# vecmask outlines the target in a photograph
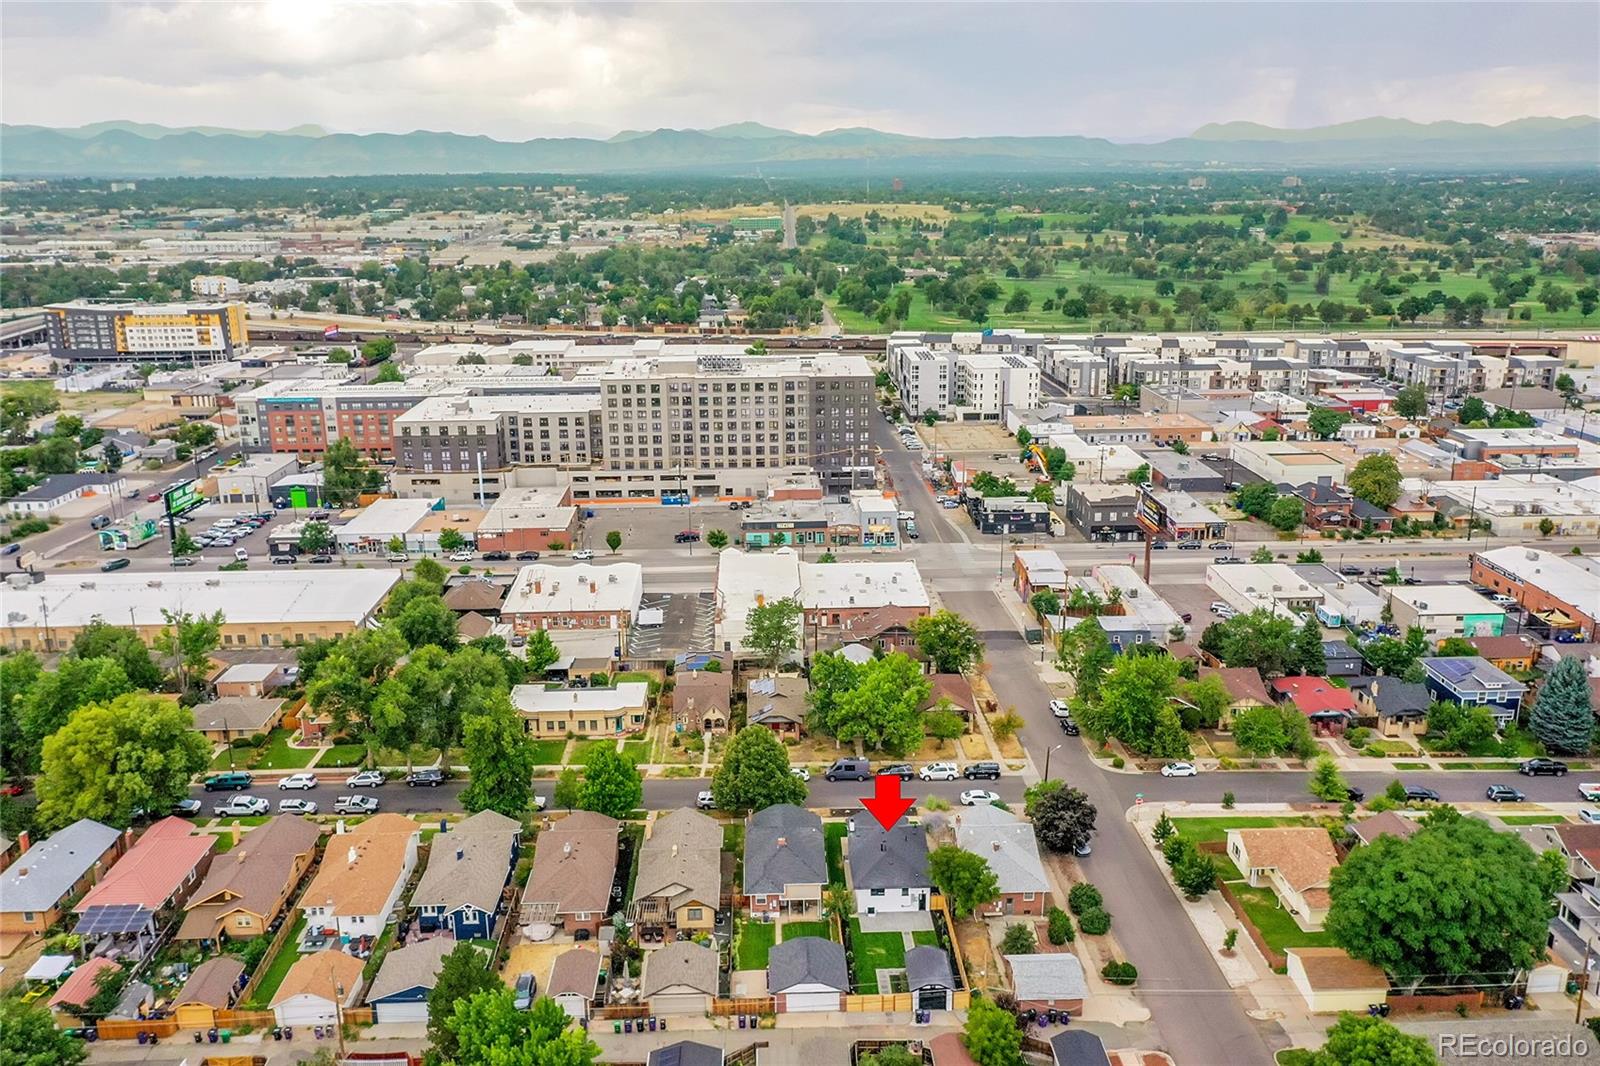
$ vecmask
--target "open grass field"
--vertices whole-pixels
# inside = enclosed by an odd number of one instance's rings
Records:
[[[1056,289],[1065,287],[1072,297],[1080,284],[1091,283],[1111,294],[1143,299],[1157,298],[1169,309],[1173,300],[1156,296],[1157,279],[1139,279],[1127,274],[1113,274],[1073,262],[1060,264],[1052,273],[1035,279],[997,277],[1002,296],[989,307],[990,317],[980,326],[958,314],[934,308],[915,289],[910,311],[901,328],[909,330],[968,330],[1009,327],[1067,330],[1093,327],[1092,319],[1071,319],[1056,311],[1042,311],[1044,300],[1056,298]],[[1543,305],[1532,299],[1520,302],[1513,310],[1532,309],[1531,321],[1498,322],[1499,309],[1491,309],[1487,325],[1515,330],[1560,327],[1578,327],[1600,323],[1600,314],[1591,315],[1586,322],[1575,307],[1555,315],[1545,310]],[[1353,306],[1362,283],[1352,284],[1347,274],[1334,275],[1327,296],[1316,294],[1312,277],[1294,284],[1285,280],[1289,303],[1316,305],[1325,299]],[[1436,289],[1449,296],[1464,297],[1476,291],[1491,292],[1486,281],[1472,274],[1443,273],[1437,282],[1418,281],[1404,293],[1390,299],[1395,304],[1407,294],[1424,295]],[[829,306],[845,331],[871,331],[883,328],[875,320],[829,301]],[[1286,321],[1256,317],[1256,330],[1279,330],[1313,335],[1328,328],[1316,321],[1304,321],[1293,327]],[[1263,262],[1247,270],[1224,274],[1217,281],[1234,288],[1259,283],[1269,267]],[[1017,288],[1027,292],[1031,300],[1029,311],[1007,314],[1003,310],[1004,303]],[[1219,316],[1221,329],[1241,329],[1240,314],[1233,311]],[[1333,328],[1384,329],[1385,320],[1369,319],[1356,327],[1341,323]],[[1160,316],[1145,316],[1152,329],[1161,328]],[[1177,281],[1177,288],[1198,287],[1199,281]],[[1559,286],[1576,288],[1567,278],[1553,278]],[[1187,328],[1183,315],[1177,317],[1176,328]]]
[[[952,217],[946,206],[924,203],[803,203],[794,205],[797,216],[809,215],[820,222],[831,213],[842,219],[861,218],[875,212],[881,216],[892,218],[920,218],[935,222],[942,222]],[[656,222],[685,221],[723,223],[739,218],[750,218],[780,215],[783,208],[780,201],[766,204],[684,210],[671,215],[656,216]]]

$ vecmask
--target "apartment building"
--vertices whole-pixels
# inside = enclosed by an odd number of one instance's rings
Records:
[[[1396,347],[1383,352],[1385,373],[1403,386],[1422,385],[1432,403],[1464,394],[1472,378],[1472,364],[1468,353],[1444,352],[1439,349],[1445,342],[1438,345]]]
[[[150,304],[134,302],[99,302],[76,300],[45,307],[50,357],[73,363],[114,362],[224,361],[232,359],[249,343],[243,304],[231,302]]]
[[[393,421],[394,447],[397,469],[426,473],[500,469],[512,465],[528,465],[587,468],[600,451],[599,391],[537,395],[438,395],[427,397]]]
[[[887,369],[895,384],[903,408],[914,416],[930,410],[953,420],[974,421],[1002,420],[1008,408],[1037,408],[1040,394],[1040,365],[1036,355],[1043,355],[1043,338],[1030,335],[935,334],[899,333],[892,335],[886,347]]]
[[[1086,348],[1072,343],[1040,346],[1042,373],[1061,385],[1072,396],[1092,397],[1103,396],[1107,391],[1108,361]]]

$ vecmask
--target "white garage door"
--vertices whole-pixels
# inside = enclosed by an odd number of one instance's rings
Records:
[[[275,1011],[279,1025],[302,1026],[334,1023],[335,1019],[335,1012],[331,1003],[318,997],[296,996],[275,1007]]]
[[[786,1007],[789,1012],[837,1011],[840,1006],[840,995],[836,992],[812,993],[789,993],[786,997]]]
[[[709,1009],[708,998],[703,994],[671,994],[659,993],[650,997],[649,1005],[654,1013],[660,1015],[705,1014]]]
[[[428,1006],[426,1000],[420,1001],[394,1001],[378,1003],[375,1007],[375,1020],[379,1023],[389,1023],[402,1022],[409,1023],[420,1022],[424,1023],[428,1021]]]

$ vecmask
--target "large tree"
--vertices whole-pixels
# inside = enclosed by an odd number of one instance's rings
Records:
[[[211,655],[221,644],[221,628],[225,619],[221,609],[210,615],[192,615],[182,610],[175,612],[162,608],[162,615],[166,623],[153,642],[154,648],[172,662],[181,691],[190,692],[210,666]]]
[[[428,998],[428,1035],[433,1048],[443,1062],[454,1062],[458,1047],[456,1035],[447,1022],[454,1014],[456,1003],[469,999],[478,992],[495,991],[504,987],[504,983],[490,967],[487,953],[474,944],[463,942],[456,945],[445,957]]]
[[[1030,810],[1036,835],[1040,843],[1050,850],[1062,853],[1074,852],[1088,843],[1095,826],[1097,810],[1082,790],[1069,786],[1044,792],[1035,799]]]
[[[930,662],[937,673],[959,673],[976,665],[984,656],[984,646],[974,625],[960,615],[948,610],[941,610],[930,615],[912,620],[911,627],[918,649]]]
[[[1115,659],[1116,655],[1102,626],[1093,616],[1083,619],[1060,636],[1056,645],[1059,667],[1073,678],[1077,695],[1084,699],[1094,699],[1098,693],[1101,681]]]
[[[949,903],[956,918],[961,919],[970,916],[978,908],[996,899],[1000,893],[998,879],[983,856],[952,845],[942,845],[929,853],[928,868],[930,879]]]
[[[128,825],[136,811],[164,812],[186,795],[190,778],[208,765],[210,746],[194,729],[191,711],[167,699],[130,692],[107,702],[80,707],[58,731],[44,741],[42,771],[36,783],[39,819],[47,827],[59,827],[84,817],[119,826]]]
[[[1344,802],[1348,797],[1348,789],[1335,761],[1330,755],[1322,755],[1315,760],[1312,775],[1307,784],[1308,792],[1326,802]]]
[[[531,805],[533,795],[531,781],[537,755],[529,741],[520,717],[512,706],[505,691],[501,690],[489,696],[486,705],[466,716],[463,733],[464,754],[471,776],[469,785],[460,798],[464,807],[473,812],[489,809],[519,820]]]
[[[527,675],[534,679],[542,679],[549,667],[560,659],[561,653],[547,630],[537,629],[527,638],[523,655]]]
[[[1291,620],[1262,609],[1257,609],[1214,624],[1208,628],[1202,639],[1203,645],[1208,638],[1217,642],[1221,658],[1228,667],[1253,667],[1265,677],[1293,674],[1299,667],[1299,654],[1296,644],[1297,629]]]
[[[413,649],[432,644],[445,648],[454,648],[458,642],[458,622],[456,614],[438,596],[422,595],[411,599],[393,618],[393,625]]]
[[[1523,840],[1445,807],[1429,815],[1410,839],[1386,835],[1354,851],[1333,872],[1330,887],[1332,903],[1324,926],[1334,942],[1355,957],[1373,963],[1403,981],[1423,978],[1446,983],[1460,975],[1506,973],[1531,968],[1543,956],[1554,894],[1564,889],[1568,880],[1564,859],[1555,851],[1538,857]]]
[[[1336,1024],[1328,1030],[1326,1043],[1307,1059],[1307,1066],[1436,1066],[1439,1061],[1427,1037],[1406,1033],[1382,1018],[1343,1013]]]
[[[343,508],[355,505],[362,494],[381,491],[383,483],[382,473],[365,462],[349,438],[341,437],[326,449],[323,459],[322,497],[331,506]]]
[[[1413,420],[1426,414],[1428,409],[1428,403],[1426,391],[1420,383],[1402,387],[1396,395],[1394,410],[1399,416]]]
[[[302,528],[297,544],[298,550],[309,554],[323,554],[329,552],[335,543],[328,523],[318,521],[308,521]]]
[[[97,617],[75,635],[69,653],[76,658],[110,657],[118,661],[131,684],[136,688],[153,690],[160,687],[164,679],[163,673],[152,657],[149,648],[133,628],[111,624]]]
[[[1086,706],[1087,716],[1083,724],[1097,735],[1115,736],[1135,752],[1151,751],[1164,710],[1172,714],[1171,701],[1176,692],[1179,674],[1177,661],[1167,656],[1125,655],[1118,658],[1101,682],[1098,700]]]
[[[929,697],[930,683],[918,664],[902,653],[897,652],[868,662],[857,669],[854,686],[839,693],[830,713],[815,712],[812,716],[825,732],[842,741],[856,742],[864,748],[906,754],[916,749],[924,738],[924,726],[920,709]]]
[[[968,1053],[979,1066],[1019,1066],[1023,1061],[1021,1050],[1022,1033],[1015,1015],[988,999],[973,995],[962,1035],[962,1042]]]
[[[367,766],[375,765],[375,752],[382,740],[382,722],[373,715],[382,687],[407,649],[405,639],[390,625],[376,629],[360,629],[338,640],[316,666],[315,674],[307,687],[307,698],[313,710],[328,713],[337,732],[348,733],[365,746]]]
[[[517,1010],[511,989],[502,984],[499,988],[478,991],[457,1003],[446,1025],[456,1037],[456,1052],[449,1066],[594,1066],[600,1054],[600,1048],[589,1040],[585,1031],[576,1027],[561,1006],[547,997],[539,997],[529,1010]]]
[[[1533,733],[1550,751],[1563,754],[1583,754],[1589,751],[1594,728],[1594,714],[1589,680],[1581,660],[1575,657],[1562,658],[1540,684],[1529,721]]]
[[[1358,462],[1348,478],[1347,486],[1352,495],[1381,508],[1388,508],[1399,498],[1401,475],[1397,461],[1390,453],[1380,452],[1364,457]]]
[[[1321,629],[1314,615],[1308,614],[1296,635],[1295,647],[1298,670],[1302,674],[1314,676],[1325,676],[1327,672],[1326,658],[1322,645],[1323,638]]]
[[[1178,712],[1184,729],[1215,728],[1229,712],[1233,703],[1233,697],[1222,678],[1216,674],[1209,674],[1204,677],[1184,683],[1180,687]]]
[[[598,812],[620,820],[639,807],[642,800],[642,777],[632,760],[610,747],[599,747],[590,753],[585,765],[583,781],[579,791],[579,806],[583,809]]]
[[[782,803],[804,805],[807,793],[806,783],[792,774],[787,751],[771,730],[759,725],[742,728],[728,744],[712,782],[713,801],[720,810],[736,813],[743,813]]]
[[[61,661],[56,671],[40,674],[25,691],[14,694],[17,722],[20,728],[22,745],[14,755],[20,765],[30,772],[37,769],[44,740],[63,726],[77,709],[89,704],[107,702],[121,695],[135,691],[119,661],[110,657],[78,658],[69,656]]]
[[[32,1004],[14,995],[0,999],[0,1066],[76,1066],[87,1058],[87,1046],[85,1041],[57,1027],[54,1018],[44,1006]]]
[[[801,609],[797,600],[792,597],[765,602],[750,609],[746,619],[746,645],[760,656],[768,669],[775,669],[788,661],[799,646],[798,628],[801,617]]]

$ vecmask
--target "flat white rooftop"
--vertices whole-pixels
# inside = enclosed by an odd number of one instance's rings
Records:
[[[802,563],[800,567],[801,601],[806,608],[928,607],[929,599],[915,562],[830,563]]]

